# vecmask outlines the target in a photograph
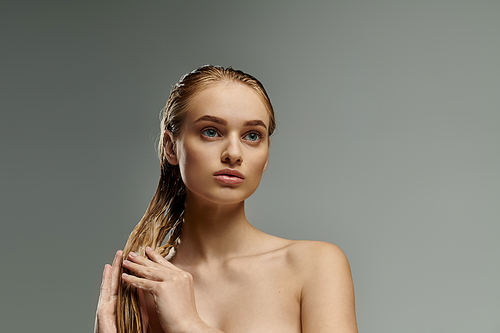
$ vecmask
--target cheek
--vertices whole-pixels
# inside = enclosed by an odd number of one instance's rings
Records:
[[[203,171],[208,171],[208,163],[210,155],[209,150],[205,149],[201,149],[195,146],[184,145],[180,151],[179,158],[179,165],[181,172],[182,178],[185,183],[189,183],[193,181],[197,181],[197,178],[201,178],[205,172]]]
[[[253,156],[253,160],[251,162],[251,169],[256,176],[259,176],[259,180],[260,182],[260,177],[265,170],[265,169],[267,165],[268,155],[268,151],[264,151],[260,153]]]

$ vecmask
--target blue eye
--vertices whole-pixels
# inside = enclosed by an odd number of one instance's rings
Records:
[[[260,139],[260,135],[258,133],[254,132],[252,132],[248,133],[245,137],[245,139],[246,139],[250,141],[258,141]]]
[[[218,134],[216,130],[212,128],[206,128],[208,129],[204,129],[202,132],[203,135],[209,137],[216,137]]]

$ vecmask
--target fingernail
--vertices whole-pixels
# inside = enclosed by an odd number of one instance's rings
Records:
[[[129,255],[131,258],[137,257],[137,254],[134,252],[130,252]]]

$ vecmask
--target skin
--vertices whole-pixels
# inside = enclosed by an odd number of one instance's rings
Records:
[[[120,264],[123,252],[118,250],[114,258],[112,266],[106,264],[104,269],[96,316],[95,327],[95,333],[102,332],[102,333],[109,332],[116,332],[116,310],[117,304],[119,276]]]
[[[112,324],[116,317],[116,291],[119,278],[139,288],[142,319],[148,333],[175,332],[301,332],[307,333],[357,332],[355,314],[353,285],[348,261],[342,251],[335,245],[323,242],[293,241],[268,235],[252,227],[245,217],[244,202],[256,189],[267,166],[270,140],[267,133],[269,114],[259,95],[251,87],[234,83],[217,83],[195,94],[189,105],[189,110],[178,138],[165,131],[167,158],[170,163],[179,166],[187,191],[182,241],[174,258],[169,262],[151,249],[146,250],[147,258],[131,254],[122,264],[135,274],[118,276],[121,253],[118,252],[112,267],[105,266],[97,315],[96,333],[117,333]],[[245,177],[241,184],[226,184],[216,180],[212,174],[226,168],[240,171]]]

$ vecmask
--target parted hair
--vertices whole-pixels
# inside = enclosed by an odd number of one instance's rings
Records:
[[[166,157],[166,131],[170,132],[174,140],[179,137],[184,119],[189,107],[189,102],[196,93],[216,83],[233,83],[246,85],[258,92],[268,111],[270,119],[268,134],[272,135],[276,126],[273,108],[267,93],[260,81],[248,74],[230,67],[226,68],[219,66],[205,65],[183,76],[171,91],[165,107],[162,111],[161,120],[161,128],[158,152],[160,163],[160,178],[154,195],[144,215],[131,233],[124,249],[123,258],[127,258],[128,254],[133,251],[145,257],[145,249],[148,245],[165,257],[175,250],[181,236],[186,188],[180,174],[179,166],[170,164]],[[139,303],[136,288],[122,281],[119,286],[117,310],[117,323],[118,333],[143,333]]]

